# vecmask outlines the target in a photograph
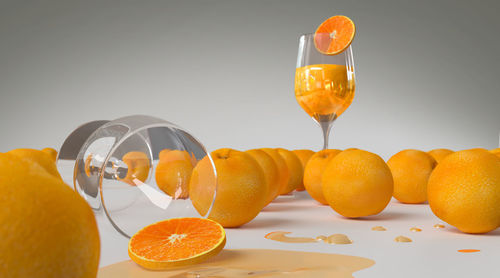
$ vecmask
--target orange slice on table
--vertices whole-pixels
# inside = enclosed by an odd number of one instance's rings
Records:
[[[314,35],[314,42],[316,47],[318,51],[324,54],[330,55],[334,55],[338,54],[342,52],[350,45],[354,38],[355,34],[355,26],[353,21],[349,18],[345,16],[341,15],[336,15],[325,20],[317,29]]]
[[[144,268],[155,270],[162,270],[199,263],[219,253],[225,245],[226,239],[224,228],[216,222],[208,219],[198,218],[175,218],[158,222],[145,227],[139,231],[130,239],[128,247],[128,252],[131,259]]]

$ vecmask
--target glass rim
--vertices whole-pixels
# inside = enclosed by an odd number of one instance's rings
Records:
[[[304,33],[300,34],[298,38],[299,38],[299,40],[304,37],[314,37],[315,33]]]

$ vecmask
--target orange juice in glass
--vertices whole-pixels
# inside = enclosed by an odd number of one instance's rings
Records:
[[[316,64],[297,68],[295,78],[295,95],[298,102],[303,109],[312,117],[318,122],[323,118],[338,117],[348,108],[354,98],[355,86],[354,78],[348,78],[348,72],[346,66],[342,65],[328,64]]]
[[[353,100],[355,92],[354,65],[351,45],[340,53],[333,55],[328,55],[321,52],[316,48],[314,41],[315,34],[307,34],[301,36],[299,42],[299,50],[295,78],[295,97],[301,108],[318,123],[322,129],[324,142],[323,149],[327,149],[330,130],[335,119],[339,116],[349,107]]]

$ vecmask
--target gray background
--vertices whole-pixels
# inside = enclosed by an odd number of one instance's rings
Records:
[[[499,39],[499,1],[240,1],[40,1],[0,0],[0,112],[1,126],[0,151],[21,147],[42,148],[48,146],[58,148],[68,134],[81,123],[97,119],[111,119],[130,114],[148,114],[166,119],[187,128],[211,150],[222,147],[241,149],[260,147],[310,148],[317,151],[322,145],[320,129],[295,102],[293,84],[299,34],[313,31],[324,19],[336,14],[346,14],[356,22],[357,34],[353,46],[357,78],[357,88],[354,103],[336,122],[330,143],[333,148],[357,147],[375,152],[386,158],[404,148],[430,149],[440,147],[459,149],[475,147],[493,148],[498,146],[500,128]]]

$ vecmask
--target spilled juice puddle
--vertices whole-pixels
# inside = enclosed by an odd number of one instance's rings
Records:
[[[149,271],[129,260],[99,269],[98,278],[128,277],[133,278],[163,278],[167,277],[184,278],[195,278],[259,277],[352,277],[353,273],[359,270],[367,268],[375,264],[373,260],[367,258],[335,254],[278,250],[252,249],[238,249],[234,250],[224,250],[217,256],[205,262],[191,266],[168,271]]]
[[[292,232],[275,231],[277,232],[272,232],[266,235],[265,238],[277,241],[291,243],[307,243],[316,242],[323,239],[318,239],[306,237],[290,237],[286,236]]]
[[[381,226],[375,226],[370,229],[373,231],[386,231],[387,229],[385,227]]]
[[[457,252],[466,253],[471,253],[480,252],[480,250],[476,249],[461,249],[456,251],[459,251]]]
[[[350,244],[353,242],[346,235],[342,234],[333,234],[329,236],[320,235],[315,238],[305,237],[292,237],[286,236],[292,232],[275,231],[277,232],[272,232],[266,235],[265,238],[272,240],[289,243],[310,243],[315,242],[322,241],[329,244]]]
[[[409,238],[404,236],[399,236],[395,238],[394,241],[397,242],[411,242],[413,241]]]
[[[435,223],[434,228],[439,229],[445,228],[445,226],[441,224],[436,224]]]
[[[423,230],[417,227],[413,227],[409,229],[411,230],[409,231],[416,232],[420,232]]]

